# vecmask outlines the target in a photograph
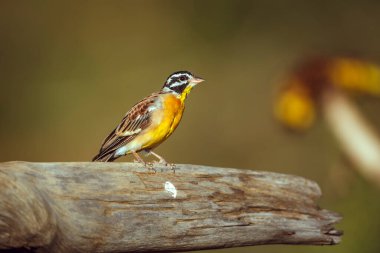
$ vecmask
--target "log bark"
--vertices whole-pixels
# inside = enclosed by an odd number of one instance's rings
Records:
[[[297,176],[258,171],[210,167],[198,165],[177,165],[175,172],[168,168],[155,166],[156,174],[138,164],[128,163],[46,163],[8,162],[0,164],[0,249],[23,248],[32,248],[40,252],[135,252],[158,251],[180,251],[268,244],[290,244],[331,245],[339,243],[341,234],[332,226],[340,220],[339,214],[319,208],[316,202],[321,197],[321,191],[316,183]]]

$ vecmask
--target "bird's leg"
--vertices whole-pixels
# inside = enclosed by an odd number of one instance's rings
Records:
[[[154,152],[150,150],[149,149],[149,153],[153,155],[160,160],[156,162],[160,164],[162,164],[166,166],[170,166],[174,173],[175,173],[175,164],[166,162],[166,160],[161,156]]]
[[[147,163],[137,154],[138,153],[133,151],[132,153],[136,160],[134,161],[137,162],[142,163],[144,166],[150,170],[152,169],[155,173],[156,172],[152,165],[148,163]]]
[[[144,164],[145,166],[145,161],[136,153],[138,152],[132,152],[133,155],[135,159],[134,162],[138,162]]]
[[[164,158],[154,152],[150,150],[149,153],[153,155],[160,160],[157,162],[164,165],[168,165],[168,164]]]

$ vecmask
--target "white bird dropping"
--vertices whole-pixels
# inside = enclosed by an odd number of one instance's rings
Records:
[[[164,185],[165,191],[169,192],[173,198],[176,198],[177,195],[177,191],[175,187],[171,182],[167,181],[166,181]]]

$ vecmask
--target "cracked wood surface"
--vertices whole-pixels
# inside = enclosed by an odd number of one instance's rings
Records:
[[[210,167],[198,165],[177,165],[176,173],[164,167],[156,167],[156,174],[138,164],[128,163],[46,163],[8,162],[0,164],[0,249],[21,248],[19,247],[33,248],[40,252],[109,252],[182,251],[211,248],[219,248],[269,244],[291,244],[332,245],[340,242],[341,233],[332,226],[340,220],[339,214],[318,208],[316,201],[321,197],[321,191],[316,183],[297,176],[258,171]]]

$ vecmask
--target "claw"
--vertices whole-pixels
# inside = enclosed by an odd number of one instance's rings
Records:
[[[156,173],[157,172],[155,168],[154,169],[154,164],[149,162],[147,163],[145,163],[145,167],[149,169],[149,171],[153,171],[153,173]]]
[[[176,164],[172,163],[169,163],[171,164],[167,164],[171,167],[171,170],[173,170],[173,174],[175,174]]]
[[[174,174],[175,172],[176,164],[172,163],[169,163],[162,159],[163,160],[153,161],[153,164],[157,164],[167,166],[165,167],[170,167],[171,171],[172,169]]]

